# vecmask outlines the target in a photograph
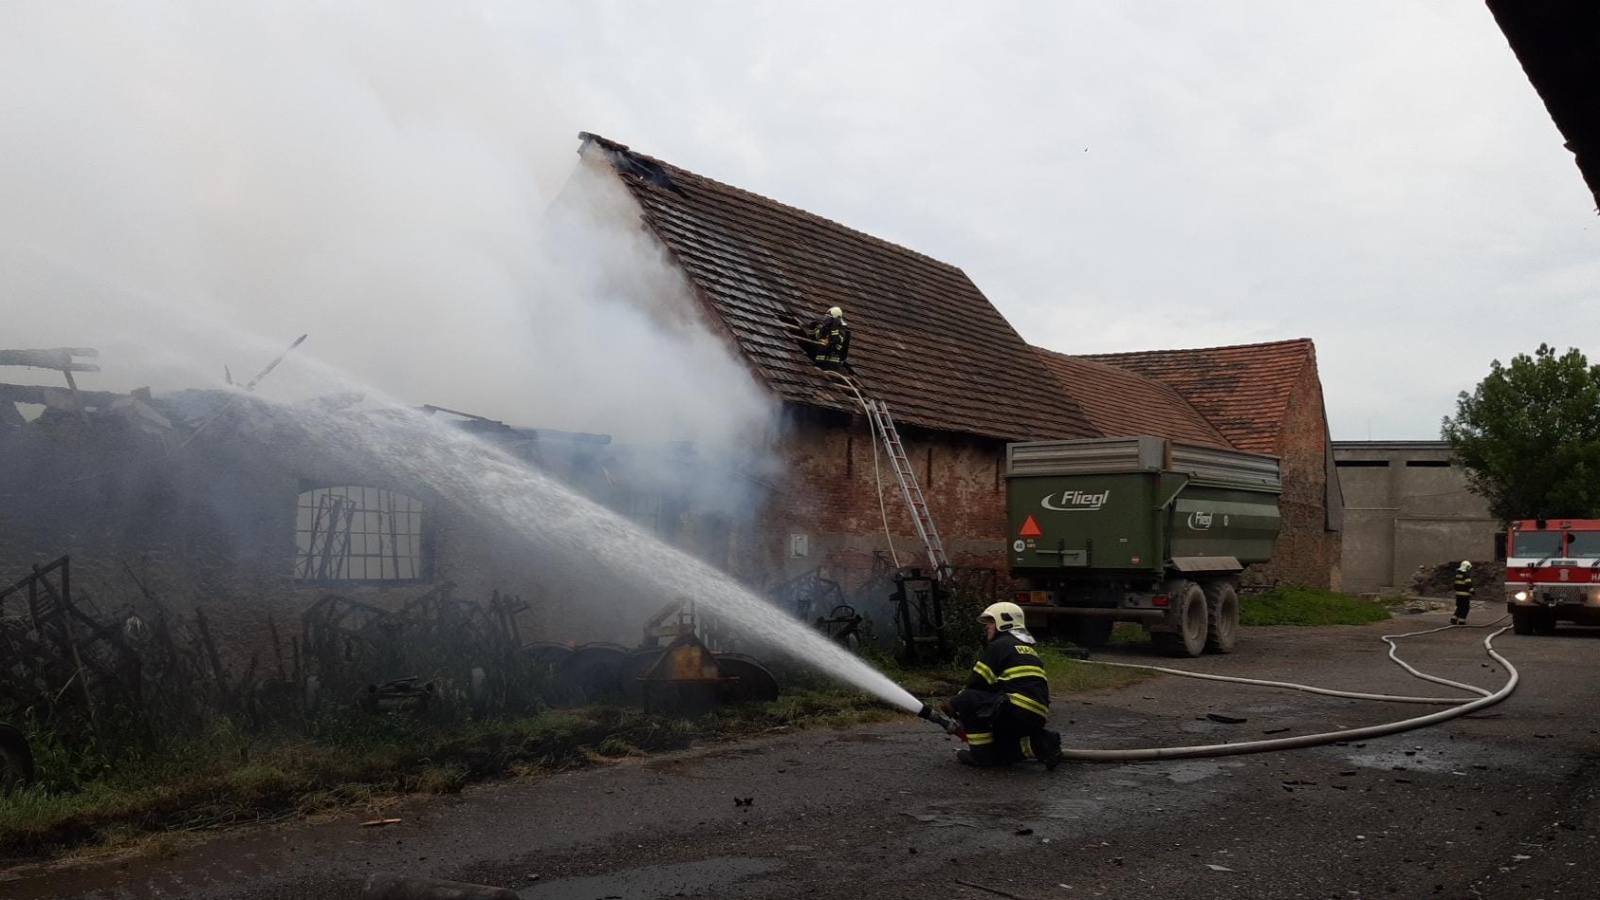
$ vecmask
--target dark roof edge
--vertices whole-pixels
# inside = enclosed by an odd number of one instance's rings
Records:
[[[682,172],[734,194],[760,203],[782,207],[799,215],[882,247],[957,273],[967,277],[965,272],[959,267],[896,243],[864,232],[788,203],[731,185],[633,150],[626,145],[590,132],[579,132],[579,138],[586,143],[593,142],[609,150],[631,155],[672,171]]]

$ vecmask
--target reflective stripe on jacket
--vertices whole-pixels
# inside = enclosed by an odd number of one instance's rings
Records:
[[[1035,648],[1006,632],[1000,632],[988,645],[983,655],[975,665],[967,686],[972,689],[1004,692],[1012,705],[1047,719],[1049,712],[1049,684]]]
[[[1473,580],[1471,574],[1464,572],[1459,572],[1455,575],[1454,582],[1454,591],[1459,596],[1470,596],[1473,592]]]

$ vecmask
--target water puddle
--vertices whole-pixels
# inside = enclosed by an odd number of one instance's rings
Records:
[[[678,864],[642,867],[604,875],[567,878],[536,885],[518,892],[524,900],[652,900],[693,894],[728,885],[753,876],[771,873],[784,868],[781,860],[766,858],[714,858]]]

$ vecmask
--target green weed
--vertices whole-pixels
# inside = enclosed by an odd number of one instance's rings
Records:
[[[1320,589],[1297,587],[1279,587],[1260,595],[1246,596],[1241,599],[1241,624],[1247,626],[1295,625],[1302,626],[1358,625],[1385,620],[1391,615],[1382,604]]]

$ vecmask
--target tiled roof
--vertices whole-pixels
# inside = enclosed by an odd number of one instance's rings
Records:
[[[1098,431],[1109,437],[1152,435],[1192,444],[1228,448],[1232,447],[1228,439],[1171,386],[1133,371],[1083,357],[1075,357],[1036,347],[1034,351],[1060,382],[1062,389],[1076,399]]]
[[[728,327],[742,352],[780,398],[794,403],[850,411],[859,409],[858,402],[815,368],[785,325],[814,319],[832,306],[841,306],[853,334],[849,362],[865,392],[886,402],[898,421],[928,428],[1012,440],[1033,440],[1098,436],[1082,411],[1036,363],[1030,348],[960,269],[795,208],[688,172],[594,135],[583,135],[585,152],[602,152],[644,211],[645,220],[703,298]]]
[[[1264,453],[1276,453],[1280,428],[1294,387],[1308,365],[1314,365],[1315,352],[1312,340],[1303,338],[1286,341],[1212,348],[1087,355],[1088,359],[1127,369],[1170,385],[1197,410],[1238,449]]]

